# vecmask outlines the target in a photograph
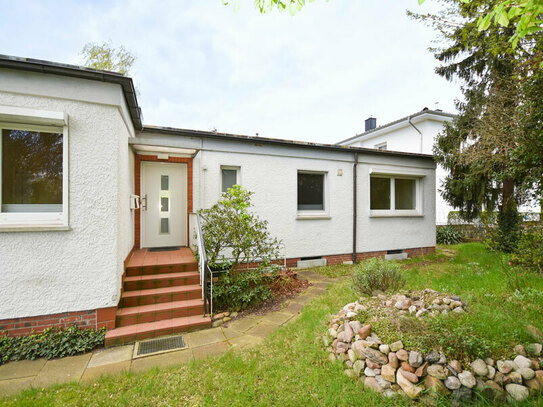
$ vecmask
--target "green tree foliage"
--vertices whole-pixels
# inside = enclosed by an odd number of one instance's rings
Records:
[[[514,28],[494,25],[483,31],[478,30],[479,17],[489,12],[495,3],[490,0],[441,0],[444,7],[439,14],[411,15],[433,26],[439,33],[442,46],[433,50],[436,58],[440,63],[435,72],[449,80],[456,80],[461,83],[464,100],[457,101],[458,117],[447,125],[437,141],[434,151],[437,161],[450,171],[445,181],[443,195],[467,220],[477,217],[483,208],[490,211],[499,206],[500,214],[497,219],[504,236],[513,236],[519,229],[516,205],[524,200],[529,193],[539,195],[541,188],[541,172],[534,171],[528,163],[541,162],[541,154],[526,146],[528,140],[541,137],[541,122],[534,122],[533,115],[541,115],[541,103],[536,95],[541,93],[541,74],[538,69],[541,58],[542,34],[538,33],[526,36],[514,50],[507,41],[514,32]]]
[[[281,12],[288,11],[292,15],[301,10],[306,4],[306,0],[254,0],[255,6],[259,12],[263,14],[268,13],[274,10],[277,10]],[[224,5],[232,4],[235,10],[239,9],[240,4],[240,0],[223,0]],[[312,2],[315,0],[308,0],[308,2]]]
[[[105,42],[101,44],[88,42],[83,48],[80,54],[84,57],[84,66],[91,68],[101,70],[111,71],[120,73],[126,76],[128,75],[136,59],[134,54],[122,46],[114,48],[110,42]]]

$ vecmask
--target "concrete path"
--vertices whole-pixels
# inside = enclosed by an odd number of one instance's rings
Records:
[[[240,349],[255,346],[277,328],[294,320],[308,302],[325,292],[329,284],[335,281],[308,270],[298,272],[299,276],[309,280],[312,285],[300,295],[284,302],[280,311],[272,312],[262,315],[250,315],[243,318],[234,320],[220,327],[191,332],[184,335],[186,346],[183,350],[170,351],[155,355],[134,357],[134,344],[109,348],[102,348],[86,354],[51,360],[42,359],[31,361],[19,361],[0,366],[0,397],[14,395],[25,389],[33,387],[40,389],[56,384],[70,382],[86,383],[96,381],[100,376],[116,374],[123,372],[137,372],[157,367],[169,367],[193,360],[221,354],[230,349]]]

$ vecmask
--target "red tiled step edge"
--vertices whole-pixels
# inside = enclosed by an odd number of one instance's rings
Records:
[[[123,292],[120,303],[120,307],[129,307],[169,302],[174,301],[180,301],[201,298],[201,285],[191,285],[168,287],[151,289],[128,291]]]
[[[193,316],[169,319],[153,322],[131,325],[114,329],[106,332],[105,344],[108,346],[131,342],[138,340],[154,337],[162,336],[197,328],[211,326],[211,317],[198,316]]]
[[[197,262],[192,261],[190,262],[185,262],[170,264],[156,264],[137,266],[126,266],[126,276],[134,276],[154,274],[161,273],[169,273],[192,272],[198,270],[198,266]]]
[[[198,272],[173,272],[170,273],[131,276],[124,278],[124,287],[126,291],[148,289],[184,285],[192,285],[200,283],[200,277]]]
[[[202,299],[191,299],[193,300],[177,301],[139,306],[132,307],[120,308],[116,313],[116,326],[120,327],[134,324],[152,322],[166,319],[191,316],[198,315],[203,316],[204,312],[204,305]]]

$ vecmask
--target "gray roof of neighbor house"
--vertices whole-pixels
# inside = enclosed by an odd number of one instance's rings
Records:
[[[207,131],[157,126],[145,125],[140,133],[153,133],[166,134],[175,136],[194,137],[200,137],[204,138],[246,142],[292,147],[299,147],[324,150],[344,152],[355,152],[396,156],[413,157],[429,159],[433,160],[433,156],[428,154],[415,153],[394,151],[390,150],[381,150],[368,148],[348,146],[343,146],[335,144],[328,144],[300,141],[254,136],[250,136],[227,133],[223,133],[215,131]]]
[[[427,114],[442,116],[448,118],[453,118],[457,116],[456,114],[449,113],[438,110],[432,110],[425,108],[420,111],[410,115],[391,122],[387,123],[383,125],[346,139],[339,142],[335,144],[341,144],[355,139],[361,137],[365,136],[402,122],[411,119]]]
[[[132,79],[119,73],[66,64],[47,61],[29,58],[18,57],[0,54],[0,68],[4,68],[44,73],[105,82],[117,84],[121,86],[130,114],[133,125],[138,131],[143,128],[141,109],[138,104],[135,90]]]

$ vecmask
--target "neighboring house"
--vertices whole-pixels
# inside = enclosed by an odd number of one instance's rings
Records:
[[[64,326],[74,323],[85,327],[107,327],[106,344],[120,343],[211,324],[205,313],[198,265],[190,249],[196,225],[192,212],[212,206],[227,188],[237,183],[254,192],[254,208],[260,217],[268,221],[271,234],[284,241],[286,266],[293,267],[306,260],[321,259],[333,264],[389,254],[415,255],[432,251],[435,245],[435,165],[430,155],[310,143],[143,125],[132,80],[119,74],[30,59],[0,56],[0,160],[1,164],[0,259],[0,329],[12,335],[21,335],[50,326]],[[154,251],[152,248],[181,247],[172,251]]]
[[[381,149],[382,150],[399,151],[415,153],[433,154],[433,146],[438,135],[443,129],[444,123],[452,120],[456,115],[436,110],[431,110],[424,108],[424,110],[376,128],[376,119],[372,117],[365,120],[365,132],[337,143],[339,145]],[[448,214],[455,209],[446,202],[440,193],[447,171],[439,165],[436,170],[436,184],[437,188],[436,199],[436,221],[437,225],[447,224]]]

